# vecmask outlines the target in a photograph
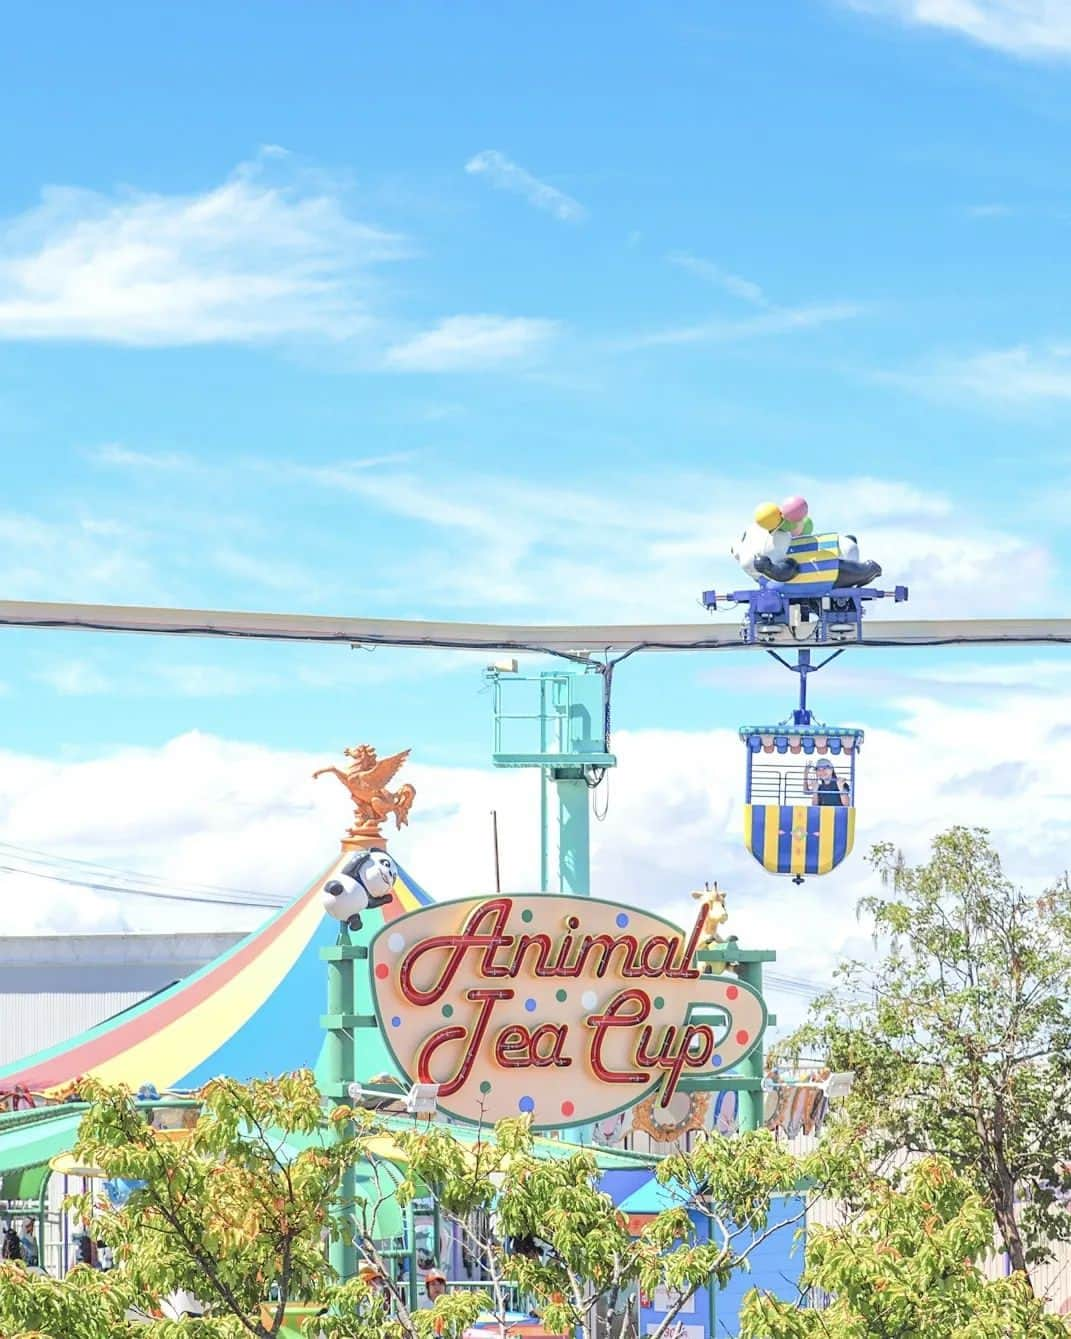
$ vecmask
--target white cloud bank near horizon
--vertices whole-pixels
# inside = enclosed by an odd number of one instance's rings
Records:
[[[867,927],[856,920],[856,899],[878,885],[862,856],[873,841],[892,840],[913,860],[924,859],[931,836],[956,822],[989,827],[1012,877],[1038,889],[1062,874],[1071,827],[1059,740],[1071,734],[1071,694],[971,696],[938,703],[919,690],[901,731],[869,730],[860,763],[858,850],[836,873],[798,886],[761,871],[740,840],[742,750],[733,727],[701,732],[622,730],[613,739],[620,766],[610,775],[608,817],[592,824],[593,894],[657,911],[687,925],[696,912],[689,893],[715,878],[729,896],[730,930],[746,945],[776,948],[779,974],[823,983],[840,957],[869,953]],[[189,733],[156,748],[125,748],[77,763],[6,753],[0,771],[0,829],[5,843],[183,881],[298,896],[333,858],[350,813],[345,792],[330,776],[313,784],[310,773],[329,759]],[[405,771],[418,793],[409,828],[388,832],[390,847],[415,878],[438,900],[493,890],[490,810],[498,810],[504,888],[529,892],[538,884],[538,795],[536,773],[427,766],[416,760]],[[265,913],[122,898],[6,873],[1,884],[7,934],[251,928]],[[799,1017],[799,999],[782,998],[776,1004],[783,1026]]]

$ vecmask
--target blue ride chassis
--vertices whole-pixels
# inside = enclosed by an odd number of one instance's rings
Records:
[[[709,610],[716,610],[720,605],[746,605],[746,614],[740,638],[750,644],[780,641],[805,641],[812,644],[836,644],[862,640],[864,604],[870,600],[892,598],[897,604],[908,600],[908,587],[898,586],[890,592],[871,587],[834,588],[822,593],[797,594],[761,578],[757,587],[720,595],[713,591],[703,591],[703,606]]]

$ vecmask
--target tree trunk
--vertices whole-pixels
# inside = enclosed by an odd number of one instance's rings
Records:
[[[1014,1186],[1006,1173],[1000,1176],[1000,1186],[994,1207],[997,1226],[1005,1250],[1009,1257],[1013,1271],[1023,1273],[1032,1292],[1033,1288],[1027,1263],[1024,1244],[1014,1209]]]

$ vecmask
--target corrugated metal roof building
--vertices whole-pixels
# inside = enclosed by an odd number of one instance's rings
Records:
[[[218,933],[57,935],[0,937],[0,1066],[68,1039],[178,981],[217,957],[244,936],[239,932]]]

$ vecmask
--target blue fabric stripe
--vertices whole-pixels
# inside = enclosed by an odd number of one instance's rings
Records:
[[[841,805],[835,813],[833,848],[833,864],[835,868],[844,859],[847,851],[847,843],[849,810]]]
[[[751,853],[762,864],[763,857],[766,807],[756,803],[752,808],[752,826]]]
[[[807,571],[834,571],[839,569],[839,558],[813,560],[811,559],[799,559],[800,568]]]
[[[808,811],[807,820],[807,838],[805,862],[806,874],[816,874],[818,869],[819,855],[819,835],[821,810],[819,806],[812,805]]]
[[[778,872],[785,873],[791,872],[792,830],[792,820],[793,812],[791,806],[780,806],[778,810],[779,816],[779,830],[777,850]]]

